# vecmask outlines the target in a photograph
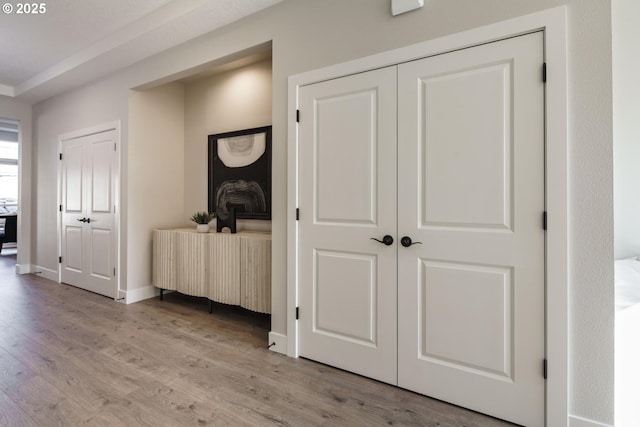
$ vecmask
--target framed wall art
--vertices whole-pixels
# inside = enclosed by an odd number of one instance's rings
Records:
[[[271,219],[271,126],[262,127],[217,134],[208,136],[208,206],[210,212],[229,212],[234,208],[238,219]]]

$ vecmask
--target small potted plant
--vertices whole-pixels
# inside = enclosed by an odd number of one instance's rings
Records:
[[[205,233],[209,231],[209,222],[215,217],[215,213],[201,212],[197,212],[192,215],[191,220],[197,224],[196,228],[198,232]]]

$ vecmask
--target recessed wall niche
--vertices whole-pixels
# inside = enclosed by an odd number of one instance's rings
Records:
[[[133,88],[129,91],[128,146],[125,160],[128,173],[126,178],[127,192],[125,203],[130,213],[127,222],[127,240],[130,254],[139,254],[133,263],[130,259],[127,268],[131,277],[137,277],[143,283],[150,283],[151,248],[150,239],[154,228],[193,227],[189,219],[194,212],[206,210],[208,205],[207,165],[207,136],[216,133],[271,125],[272,84],[271,59],[271,45],[268,43],[213,61],[209,65],[183,71],[176,75]],[[240,220],[237,225],[239,230],[271,231],[271,220]]]

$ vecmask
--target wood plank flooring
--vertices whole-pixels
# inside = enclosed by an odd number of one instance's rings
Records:
[[[172,293],[165,296],[165,301],[154,299],[127,305],[70,286],[58,284],[33,275],[18,276],[14,274],[15,254],[0,256],[0,426],[24,427],[39,426],[151,426],[364,426],[395,425],[441,427],[505,427],[511,424],[304,359],[294,359],[266,350],[270,317],[223,305],[214,305],[214,314],[208,314],[208,301]]]

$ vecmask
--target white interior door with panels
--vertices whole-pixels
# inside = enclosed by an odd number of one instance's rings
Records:
[[[544,231],[541,224],[544,210],[544,90],[541,76],[543,38],[539,32],[299,88],[300,121],[299,126],[299,355],[304,356],[523,425],[544,426]],[[378,357],[370,368],[368,357]]]
[[[542,373],[544,357],[544,233],[542,225],[544,206],[544,90],[541,72],[543,61],[542,32],[523,36],[400,65],[398,73],[399,109],[398,182],[398,234],[423,243],[399,248],[398,337],[398,378],[402,387],[529,426],[542,426],[544,422],[544,379]]]
[[[300,274],[306,284],[299,289],[302,308],[300,354],[350,371],[395,384],[397,380],[396,361],[397,346],[396,311],[397,248],[394,244],[385,245],[370,239],[384,240],[386,235],[395,234],[396,222],[396,68],[392,67],[325,82],[302,88],[299,107],[308,116],[301,120],[300,162],[303,167],[300,176],[300,228]]]
[[[117,293],[116,264],[115,194],[116,162],[116,130],[104,132],[61,141],[61,281],[96,293],[115,298]]]

